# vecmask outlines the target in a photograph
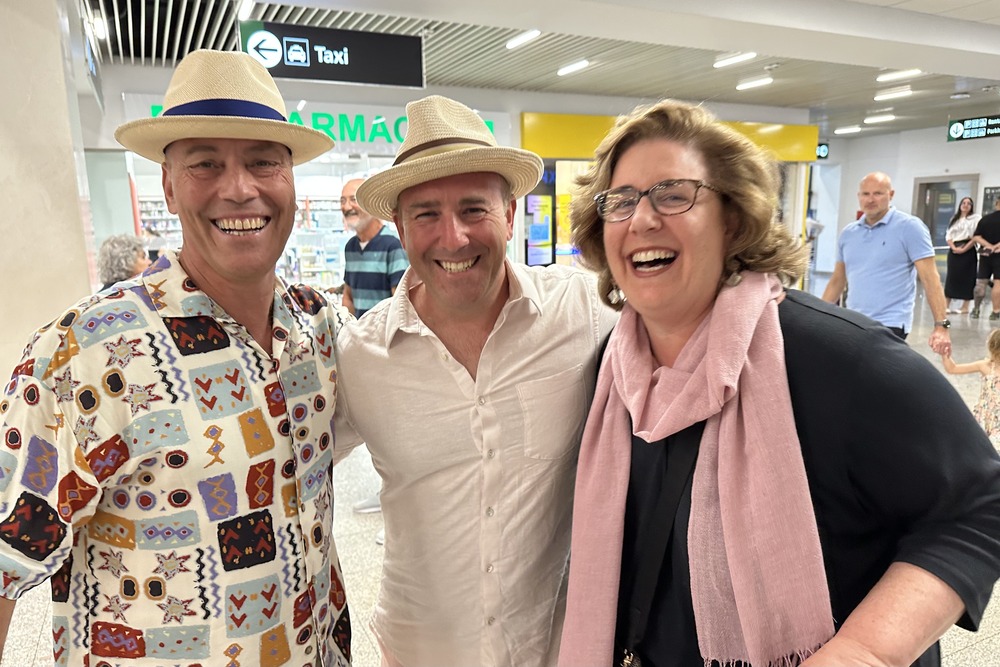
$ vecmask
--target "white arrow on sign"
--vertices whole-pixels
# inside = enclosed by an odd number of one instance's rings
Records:
[[[251,34],[247,42],[247,47],[249,54],[262,63],[265,67],[270,68],[281,62],[283,53],[280,40],[272,33],[266,30],[259,30]]]

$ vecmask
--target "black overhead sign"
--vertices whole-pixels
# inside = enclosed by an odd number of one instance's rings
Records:
[[[239,24],[241,49],[254,57],[267,67],[273,77],[293,78],[350,83],[420,87],[424,87],[422,44],[421,37],[330,29],[254,21],[244,21]]]
[[[962,120],[950,121],[948,127],[948,141],[956,141],[1000,136],[1000,116],[986,116]]]

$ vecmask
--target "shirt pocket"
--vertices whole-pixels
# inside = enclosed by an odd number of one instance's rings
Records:
[[[524,456],[535,459],[551,460],[561,458],[577,450],[586,418],[586,389],[583,377],[583,365],[580,364],[551,376],[521,383],[516,387],[524,421]]]

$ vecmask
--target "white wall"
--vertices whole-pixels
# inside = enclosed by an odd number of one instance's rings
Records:
[[[478,109],[511,114],[514,122],[514,145],[520,145],[519,114],[523,112],[611,115],[627,113],[639,104],[656,101],[649,99],[587,95],[538,93],[450,87],[429,87],[422,89],[331,84],[281,79],[278,84],[287,105],[291,106],[300,99],[328,103],[335,100],[351,104],[386,105],[404,107],[407,102],[432,94],[445,95]],[[162,95],[167,88],[172,69],[160,67],[107,66],[102,69],[105,113],[101,111],[93,97],[81,97],[81,110],[85,148],[120,148],[113,136],[115,128],[125,120],[122,93],[149,93]],[[713,103],[705,104],[723,120],[796,124],[809,124],[809,111],[805,109]]]
[[[952,174],[979,174],[979,192],[973,194],[978,212],[982,209],[982,187],[1000,186],[1000,139],[992,138],[958,142],[947,142],[946,127],[937,128],[909,131],[895,134],[846,140],[844,167],[841,189],[841,211],[838,230],[853,220],[857,206],[856,191],[860,180],[870,171],[884,171],[892,177],[895,191],[894,203],[901,211],[911,211],[915,178],[938,177],[947,181]]]

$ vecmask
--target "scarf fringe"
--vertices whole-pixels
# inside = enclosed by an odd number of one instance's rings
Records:
[[[722,667],[796,667],[817,652],[826,642],[821,642],[808,649],[799,650],[793,653],[768,662],[761,665],[752,665],[748,662],[742,659],[736,658],[719,661],[712,658],[704,658],[703,663],[704,667],[712,667],[714,663]]]

